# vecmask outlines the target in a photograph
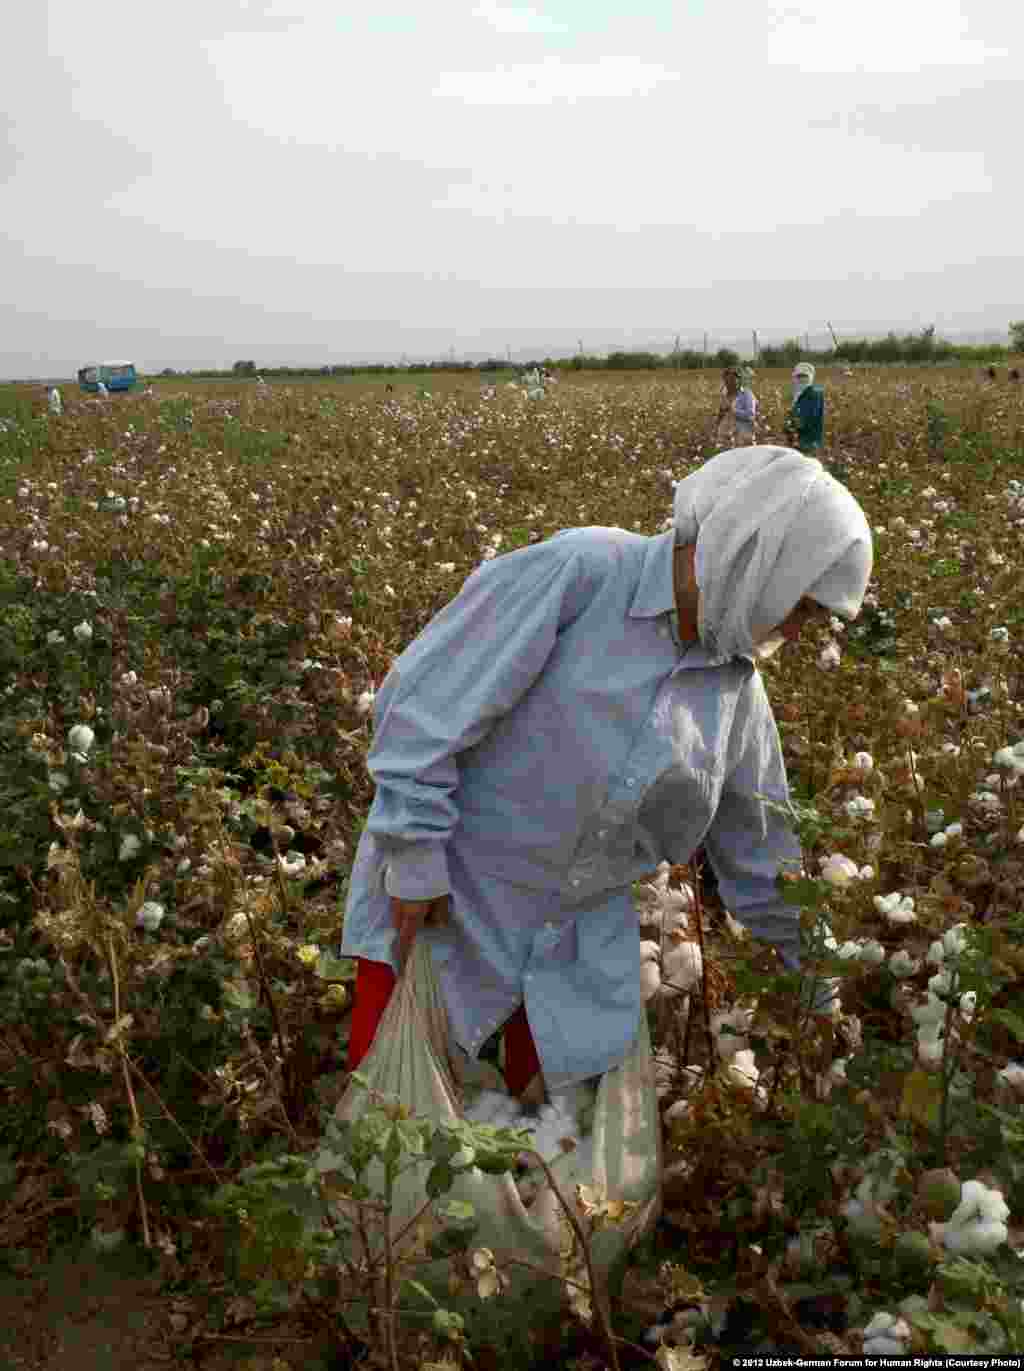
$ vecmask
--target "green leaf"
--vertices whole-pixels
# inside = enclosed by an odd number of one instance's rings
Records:
[[[467,1201],[451,1200],[438,1207],[438,1216],[453,1222],[462,1223],[472,1220],[475,1216],[475,1208],[473,1204]]]
[[[428,1300],[433,1307],[438,1308],[438,1302],[428,1289],[421,1283],[415,1279],[407,1278],[404,1282],[405,1285]]]
[[[1024,1042],[1024,1017],[1008,1009],[1003,1008],[990,1010],[990,1018],[999,1022],[1020,1042]]]
[[[437,1199],[449,1190],[454,1182],[456,1173],[447,1162],[438,1162],[431,1169],[427,1177],[425,1185],[427,1195],[432,1199]]]
[[[342,959],[336,958],[326,953],[322,953],[315,965],[315,975],[322,980],[336,982],[349,982],[355,980],[356,972],[356,964],[354,959]]]

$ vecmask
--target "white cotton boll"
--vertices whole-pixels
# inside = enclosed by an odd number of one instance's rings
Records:
[[[875,908],[894,924],[905,924],[915,921],[914,902],[911,897],[904,897],[901,892],[893,892],[884,896],[875,896],[873,900]]]
[[[863,880],[873,880],[875,876],[875,868],[867,863],[859,869],[859,877]]]
[[[836,955],[843,960],[859,959],[862,950],[861,945],[858,941],[850,940],[846,940],[838,949]]]
[[[962,1017],[968,1022],[972,1020],[976,1009],[977,995],[975,991],[968,991],[961,996],[959,1010]]]
[[[901,949],[892,955],[889,961],[889,968],[893,975],[901,979],[913,975],[920,967],[920,962],[911,958],[905,949]]]
[[[734,1056],[728,1066],[728,1075],[730,1080],[744,1089],[753,1089],[757,1084],[760,1073],[755,1063],[754,1052],[749,1048],[739,1049]]]
[[[686,993],[701,983],[703,969],[700,950],[698,944],[673,938],[667,942],[662,957],[662,975],[663,989],[668,993]]]
[[[136,914],[136,926],[148,932],[155,932],[159,927],[165,915],[164,905],[154,901],[145,901]]]
[[[843,806],[846,813],[849,817],[867,819],[875,814],[875,802],[867,797],[860,795],[856,795]]]
[[[76,752],[83,753],[88,753],[94,744],[95,734],[89,726],[84,724],[79,724],[72,727],[68,733],[68,742],[71,749]]]
[[[366,690],[358,698],[355,705],[356,713],[361,717],[368,715],[373,708],[375,699],[375,693],[371,690]]]
[[[644,1002],[652,998],[659,990],[661,986],[661,972],[657,961],[646,961],[641,963],[640,972],[640,981],[642,998]]]
[[[283,856],[278,858],[278,864],[282,872],[287,876],[296,876],[306,869],[306,859],[303,853],[290,850]]]
[[[141,843],[138,837],[134,834],[129,833],[124,836],[119,847],[118,857],[120,861],[127,861],[133,858],[137,854],[141,847]]]
[[[859,877],[859,870],[853,861],[841,853],[836,853],[820,860],[821,878],[829,884],[839,887],[845,886],[851,881]]]
[[[945,832],[938,832],[931,837],[930,842],[930,846],[937,849],[946,847],[948,840]]]
[[[818,661],[819,667],[824,670],[830,670],[839,666],[841,661],[841,652],[839,647],[834,641],[830,640],[819,654]]]
[[[86,643],[92,640],[93,634],[93,630],[91,624],[84,620],[74,627],[73,632],[75,639],[81,643]]]
[[[853,762],[854,767],[867,773],[871,773],[874,768],[874,761],[872,755],[861,750],[854,755]]]

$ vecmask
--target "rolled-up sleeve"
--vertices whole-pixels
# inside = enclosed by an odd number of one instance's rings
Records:
[[[758,797],[762,796],[788,809],[788,785],[777,729],[760,678],[754,675],[752,713],[744,731],[745,743],[737,762],[727,776],[715,817],[704,840],[725,905],[755,936],[775,946],[787,967],[796,970],[800,964],[799,911],[782,900],[776,881],[781,870],[799,872],[802,859],[800,846],[785,815]]]
[[[387,863],[387,894],[409,900],[427,900],[450,891],[445,845],[458,821],[459,755],[480,742],[499,718],[511,711],[543,671],[562,628],[579,613],[584,592],[581,555],[572,540],[556,538],[485,563],[470,576],[459,595],[436,616],[400,656],[379,691],[375,707],[375,734],[367,762],[377,790],[367,823]]]

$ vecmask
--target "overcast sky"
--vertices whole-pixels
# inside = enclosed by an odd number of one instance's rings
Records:
[[[562,352],[641,342],[724,338],[758,328],[763,339],[835,325],[840,333],[937,324],[940,333],[995,328],[1024,315],[1020,219],[1024,8],[1001,0],[834,0],[776,5],[757,0],[556,0],[535,7],[492,0],[175,0],[27,0],[5,15],[0,68],[0,376],[62,375],[88,360],[128,357],[147,367],[223,364],[250,357],[265,365],[494,352],[535,346]]]

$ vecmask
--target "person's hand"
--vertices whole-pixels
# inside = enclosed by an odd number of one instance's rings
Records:
[[[443,924],[450,911],[450,896],[444,895],[425,901],[410,901],[391,896],[390,902],[393,924],[399,935],[398,953],[399,971],[404,970],[410,949],[420,928],[429,923]]]

